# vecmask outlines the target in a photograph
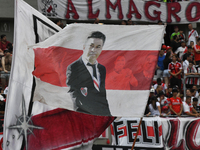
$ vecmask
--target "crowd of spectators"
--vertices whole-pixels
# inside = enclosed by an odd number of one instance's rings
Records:
[[[0,133],[3,132],[3,123],[5,107],[6,99],[8,91],[8,85],[10,73],[11,68],[12,56],[13,47],[12,43],[8,41],[5,34],[2,34],[0,38]]]
[[[0,87],[4,90],[7,86],[9,81],[10,71],[11,70],[12,54],[13,46],[11,42],[7,41],[6,35],[4,33],[2,36],[1,34],[0,47]]]
[[[178,25],[174,27],[174,32],[170,35],[171,43],[169,47],[163,44],[161,49],[159,53],[158,60],[156,68],[156,76],[157,80],[155,84],[151,87],[148,103],[145,111],[145,115],[150,116],[148,115],[159,116],[183,116],[183,115],[199,117],[200,115],[200,90],[199,86],[200,72],[200,39],[197,31],[193,29],[192,24],[188,24],[189,33],[187,39],[183,31],[179,31]],[[184,93],[183,86],[185,84],[187,89],[184,97]]]

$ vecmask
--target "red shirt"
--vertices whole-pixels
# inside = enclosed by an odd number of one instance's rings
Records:
[[[8,42],[9,43],[11,42],[6,41],[6,43],[5,44],[1,42],[0,43],[0,50],[1,48],[4,52],[5,49],[7,49]]]
[[[181,109],[181,105],[182,103],[181,98],[177,97],[176,98],[175,100],[172,96],[169,100],[169,106],[172,106],[172,109],[177,113],[179,113]],[[172,112],[171,110],[171,114],[175,114]]]
[[[195,61],[200,61],[200,53],[197,53],[196,50],[200,50],[200,46],[199,45],[195,45],[194,47]]]
[[[181,63],[177,62],[175,63],[171,62],[170,64],[169,62],[168,69],[170,72],[171,70],[171,73],[175,74],[179,72],[182,68],[182,67]],[[181,75],[179,73],[178,78],[179,79],[181,79]],[[172,76],[171,77],[172,79]]]

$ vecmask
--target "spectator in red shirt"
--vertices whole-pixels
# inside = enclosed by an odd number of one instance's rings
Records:
[[[11,42],[7,41],[6,36],[6,35],[1,35],[0,48],[3,52],[6,48],[7,49],[8,42],[9,43]]]
[[[178,56],[174,55],[172,57],[172,61],[173,62],[169,63],[168,69],[171,76],[170,77],[170,86],[173,87],[177,85],[178,85],[179,89],[181,88],[181,77],[182,67],[181,63],[177,62],[177,57]]]
[[[194,47],[194,56],[196,65],[200,65],[200,38],[198,38],[197,41],[197,43]]]
[[[180,97],[177,97],[178,92],[179,91],[175,88],[174,87],[172,91],[173,97],[172,96],[169,100],[169,107],[171,111],[171,114],[174,115],[181,116],[183,108],[182,102]]]

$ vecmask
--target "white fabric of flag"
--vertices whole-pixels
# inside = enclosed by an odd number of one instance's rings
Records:
[[[34,96],[34,101],[39,101],[48,105],[57,107],[95,115],[108,116],[127,116],[142,117],[144,112],[149,93],[150,86],[153,78],[159,50],[160,50],[165,27],[162,25],[142,25],[130,26],[108,25],[80,24],[72,24],[55,35],[33,47],[35,54],[35,69],[33,73],[36,79],[36,88]],[[88,69],[88,63],[97,65],[97,79],[100,78],[99,90],[96,89],[93,82],[93,70]]]

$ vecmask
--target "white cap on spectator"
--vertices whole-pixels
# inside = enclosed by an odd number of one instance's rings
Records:
[[[4,101],[5,100],[3,96],[1,94],[0,96],[0,101]]]
[[[151,92],[154,93],[155,93],[155,89],[153,88],[151,88],[150,90],[150,94]]]
[[[4,95],[5,93],[7,96],[8,92],[8,87],[6,87],[4,91]]]

